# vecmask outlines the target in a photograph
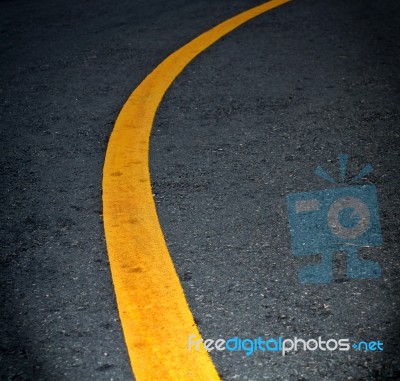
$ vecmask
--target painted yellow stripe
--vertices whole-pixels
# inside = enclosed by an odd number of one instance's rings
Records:
[[[120,317],[133,371],[137,380],[190,381],[211,381],[220,379],[208,354],[204,349],[188,351],[187,342],[190,333],[200,337],[164,240],[152,195],[148,165],[149,139],[154,117],[161,100],[170,85],[192,59],[223,36],[254,17],[285,3],[290,0],[273,0],[242,13],[220,24],[196,38],[169,56],[151,73],[144,80],[131,95],[120,112],[108,145],[103,176],[103,210],[107,247]]]

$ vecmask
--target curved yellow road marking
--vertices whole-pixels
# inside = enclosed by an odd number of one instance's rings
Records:
[[[144,80],[128,98],[117,119],[107,148],[103,179],[103,211],[107,247],[121,322],[133,370],[137,380],[190,381],[211,381],[220,379],[208,354],[201,346],[200,351],[188,350],[187,341],[190,334],[200,336],[187,303],[180,283],[163,237],[152,196],[148,163],[149,139],[153,121],[158,106],[169,86],[191,60],[219,39],[252,18],[285,3],[290,0],[273,0],[242,13],[220,24],[196,38],[169,56],[151,73]]]

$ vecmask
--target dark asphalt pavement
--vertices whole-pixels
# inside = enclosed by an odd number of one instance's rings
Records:
[[[301,351],[284,356],[271,352],[257,352],[247,358],[242,352],[211,352],[213,360],[223,380],[342,381],[399,380],[400,281],[400,4],[395,1],[296,0],[255,19],[228,35],[194,60],[176,80],[162,102],[154,124],[150,157],[151,174],[161,225],[192,311],[204,338],[254,337],[348,338],[352,341],[384,341],[384,351],[344,352]],[[215,0],[129,1],[92,0],[50,1],[0,1],[0,86],[1,154],[0,353],[0,380],[133,380],[117,313],[104,240],[101,197],[102,166],[108,139],[118,112],[133,89],[165,57],[206,29],[260,2]],[[297,276],[299,268],[312,260],[293,257],[285,197],[289,193],[325,189],[330,185],[313,174],[319,164],[333,174],[338,174],[337,154],[350,154],[349,173],[354,174],[367,162],[375,168],[365,182],[377,186],[384,246],[361,249],[362,257],[377,260],[383,270],[381,279],[347,279],[343,254],[334,255],[334,283],[321,285],[300,285]]]

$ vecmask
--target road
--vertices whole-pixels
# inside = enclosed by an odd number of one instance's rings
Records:
[[[399,380],[399,327],[400,117],[400,7],[398,2],[295,0],[244,24],[201,54],[177,78],[165,96],[156,115],[150,143],[150,174],[160,223],[191,311],[204,338],[317,337],[384,342],[384,351],[299,351],[286,354],[259,351],[247,357],[243,351],[211,351],[212,360],[222,380]],[[133,380],[132,372],[119,319],[107,255],[102,216],[102,171],[108,140],[118,114],[129,95],[162,60],[201,33],[244,10],[260,4],[256,1],[117,1],[4,1],[0,2],[1,100],[1,256],[0,379],[10,380]],[[348,279],[344,254],[334,254],[333,283],[301,284],[297,271],[311,259],[292,256],[286,195],[330,188],[329,183],[313,174],[318,165],[337,178],[339,174],[337,156],[342,153],[349,155],[348,173],[355,176],[365,163],[371,163],[375,170],[359,183],[376,185],[383,245],[359,249],[363,257],[379,262],[383,275],[375,279]]]

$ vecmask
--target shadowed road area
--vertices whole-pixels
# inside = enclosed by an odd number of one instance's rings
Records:
[[[383,341],[384,351],[294,351],[284,356],[277,352],[257,351],[247,357],[244,351],[211,351],[211,356],[222,380],[351,380],[400,380],[399,346],[400,158],[400,8],[398,2],[295,0],[253,20],[228,35],[194,60],[172,85],[158,110],[151,139],[150,166],[153,189],[161,224],[187,299],[204,339],[274,337],[313,339],[350,339],[350,343]],[[0,119],[1,222],[0,239],[0,380],[133,380],[118,316],[105,245],[102,219],[101,182],[105,150],[115,120],[128,95],[155,66],[179,47],[220,22],[259,3],[258,1],[186,0],[158,1],[47,1],[0,1]],[[360,257],[378,262],[383,276],[373,279],[348,279],[346,256],[338,250],[333,257],[333,283],[304,285],[297,280],[300,267],[320,261],[318,256],[293,257],[286,199],[291,193],[324,190],[333,186],[313,173],[319,165],[338,180],[340,153],[349,154],[347,181],[369,162],[375,170],[356,184],[376,185],[383,245],[359,249]]]

